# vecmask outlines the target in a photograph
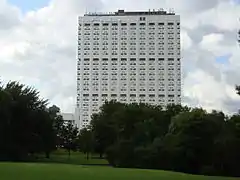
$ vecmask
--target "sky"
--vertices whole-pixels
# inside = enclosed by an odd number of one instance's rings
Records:
[[[14,5],[21,9],[22,12],[25,13],[29,11],[38,10],[40,8],[42,8],[48,5],[49,1],[50,0],[31,0],[33,1],[29,0],[8,0],[7,2],[12,5]]]
[[[208,110],[214,109],[223,111],[227,113],[233,113],[240,109],[240,98],[236,93],[234,88],[236,84],[240,84],[240,49],[236,40],[237,32],[240,27],[240,0],[142,0],[41,0],[0,0],[0,80],[4,83],[15,80],[38,89],[43,98],[49,99],[50,104],[55,104],[61,108],[62,112],[73,112],[75,104],[76,84],[76,58],[77,36],[77,16],[82,15],[87,11],[100,11],[104,12],[115,11],[119,9],[132,10],[143,10],[163,8],[168,9],[173,8],[177,14],[181,15],[181,33],[182,73],[182,86],[183,104],[193,107],[202,107]]]

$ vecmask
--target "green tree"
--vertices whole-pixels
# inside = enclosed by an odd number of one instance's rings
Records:
[[[100,108],[101,112],[97,114],[93,114],[90,127],[93,133],[94,144],[94,148],[96,152],[100,154],[100,157],[102,157],[108,147],[115,142],[119,134],[119,130],[120,132],[122,130],[118,128],[118,123],[117,119],[121,114],[119,113],[124,106],[125,105],[114,101],[109,101],[111,102],[107,102]]]
[[[229,175],[240,176],[240,161],[239,163],[240,157],[240,153],[239,155],[240,147],[240,115],[238,114],[236,114],[232,116],[227,123],[227,127],[225,129],[225,136],[223,137],[224,141],[222,141],[221,146],[221,150],[224,150],[224,152],[222,156],[224,162],[223,169],[224,174]]]
[[[57,148],[61,148],[63,146],[63,142],[64,140],[62,135],[64,127],[64,122],[63,118],[60,114],[60,108],[55,105],[52,106],[48,108],[48,112],[50,115],[50,117],[52,120],[55,137],[55,143]]]
[[[205,171],[206,167],[214,169],[213,165],[214,161],[214,146],[217,138],[221,135],[222,129],[225,123],[225,116],[223,113],[215,111],[209,114],[205,111],[201,109],[194,109],[190,112],[184,112],[174,117],[170,126],[168,136],[165,142],[164,148],[168,147],[169,142],[172,147],[167,149],[173,152],[169,154],[173,154],[172,158],[172,164],[176,170],[184,172],[193,173],[199,173]],[[209,173],[214,173],[212,172],[206,172]]]
[[[78,144],[80,151],[85,152],[83,153],[87,155],[87,159],[89,159],[89,155],[93,150],[94,143],[93,142],[93,136],[92,131],[86,128],[84,128],[80,130],[78,137]]]
[[[78,132],[78,128],[71,123],[73,122],[67,122],[63,127],[61,135],[63,140],[62,144],[63,148],[67,150],[68,152],[69,158],[71,154],[71,151],[73,151],[77,149],[77,140]]]
[[[46,150],[52,145],[48,139],[50,133],[52,135],[52,122],[50,117],[46,110],[47,100],[40,99],[39,92],[32,88],[24,85],[17,82],[8,82],[5,86],[1,86],[0,91],[0,129],[1,127],[0,135],[1,133],[0,142],[0,159],[11,160],[22,160],[27,158],[31,154],[48,151]]]
[[[93,136],[93,145],[96,151],[100,153],[105,154],[107,159],[112,166],[120,167],[153,168],[199,174],[214,175],[218,175],[239,176],[240,168],[239,161],[240,157],[238,153],[240,149],[240,115],[238,114],[228,118],[223,112],[213,111],[210,113],[200,108],[193,109],[185,106],[177,105],[169,105],[165,108],[142,103],[124,104],[113,101],[104,104],[99,113],[93,115],[90,130]]]

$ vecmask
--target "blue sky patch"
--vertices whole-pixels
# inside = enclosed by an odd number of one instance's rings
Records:
[[[234,2],[240,4],[240,0],[233,0]]]
[[[226,54],[228,55],[220,56],[216,57],[216,62],[222,64],[227,64],[229,61],[230,56],[231,58],[231,54]]]
[[[9,3],[14,5],[18,7],[22,10],[23,13],[26,13],[27,11],[36,10],[44,7],[47,6],[50,0],[7,0],[8,2]]]

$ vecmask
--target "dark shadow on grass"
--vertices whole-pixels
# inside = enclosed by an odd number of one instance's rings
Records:
[[[80,165],[89,166],[99,166],[112,167],[110,164],[82,164]]]
[[[68,162],[54,161],[31,161],[31,163],[36,163],[43,164],[41,163],[50,164],[60,164],[71,165],[86,166],[97,166],[108,167],[112,167],[111,165],[107,164],[94,164],[88,163],[90,164],[84,163],[85,164],[81,163],[76,163]],[[28,162],[30,162],[29,160]]]
[[[74,157],[70,157],[69,159],[67,158],[57,159],[51,158],[53,159],[49,158],[51,159],[44,158],[40,158],[33,160],[27,162],[40,163],[47,163],[52,164],[50,163],[57,164],[63,164],[76,165],[93,166],[110,166],[110,164],[109,164],[102,159],[104,161],[99,163],[93,162],[92,161],[96,158],[91,158],[88,160],[85,158],[81,160],[75,159]]]
[[[18,161],[18,162],[29,163],[36,163],[55,164],[63,164],[74,165],[93,166],[110,166],[106,159],[102,158],[101,158],[96,154],[91,154],[89,155],[89,159],[87,159],[87,155],[83,153],[79,152],[71,152],[71,154],[69,157],[67,152],[61,149],[60,149],[56,151],[52,153],[51,152],[50,158],[46,158],[45,155],[46,154],[34,154],[30,155],[22,161]],[[8,162],[13,162],[9,160]]]

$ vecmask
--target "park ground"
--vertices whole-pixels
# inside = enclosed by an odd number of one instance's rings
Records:
[[[94,156],[91,159],[87,160],[85,155],[78,153],[72,153],[69,159],[67,154],[63,152],[57,152],[52,155],[50,160],[43,159],[37,160],[40,162],[28,163],[18,163],[4,162],[0,163],[0,180],[65,180],[133,180],[137,179],[146,180],[235,180],[239,178],[218,177],[198,176],[172,172],[156,170],[125,169],[121,168],[115,168],[108,166],[106,160],[100,159]]]

